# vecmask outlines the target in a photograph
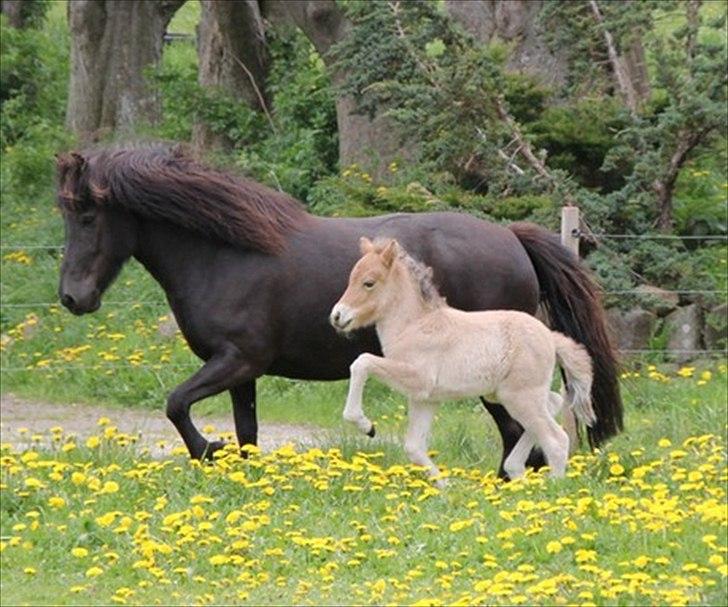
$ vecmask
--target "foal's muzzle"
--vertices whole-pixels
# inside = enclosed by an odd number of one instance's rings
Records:
[[[329,317],[330,324],[339,332],[345,332],[352,324],[353,320],[353,316],[348,308],[341,304],[336,304],[333,309]]]

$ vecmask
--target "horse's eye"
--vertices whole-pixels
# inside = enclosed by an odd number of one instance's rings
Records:
[[[375,281],[373,280],[368,280],[364,282],[363,285],[365,289],[369,290],[373,288],[375,284]]]
[[[93,223],[95,219],[95,214],[93,213],[86,213],[82,215],[81,214],[80,221],[81,225],[87,226]]]

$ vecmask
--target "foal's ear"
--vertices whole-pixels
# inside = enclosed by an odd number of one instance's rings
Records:
[[[386,268],[390,268],[392,265],[399,251],[399,246],[396,240],[392,239],[385,247],[382,251],[380,255],[382,262]]]
[[[366,255],[374,250],[374,246],[371,240],[364,236],[362,236],[359,241],[360,251],[362,255]]]

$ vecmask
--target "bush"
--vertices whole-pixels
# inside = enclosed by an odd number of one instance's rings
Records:
[[[2,176],[2,196],[29,203],[36,197],[43,195],[50,196],[54,172],[54,155],[71,141],[63,126],[67,95],[68,71],[68,33],[63,16],[50,14],[42,31],[31,28],[17,29],[9,26],[4,16],[0,19],[1,39],[0,99],[2,104],[0,110],[1,144],[3,149]]]
[[[69,54],[68,49],[68,32],[65,24],[55,19],[49,19],[43,30],[13,28],[8,25],[3,15],[0,19],[0,96],[1,110],[0,115],[1,141],[3,148],[21,139],[29,128],[40,123],[63,124],[67,97]]]

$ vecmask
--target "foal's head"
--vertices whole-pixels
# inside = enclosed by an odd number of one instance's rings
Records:
[[[442,300],[432,282],[432,271],[406,254],[395,239],[373,242],[363,236],[360,241],[361,258],[351,271],[348,287],[330,313],[330,322],[338,331],[347,332],[374,324],[383,318],[393,304],[395,305],[404,289],[414,288],[424,304],[438,306]]]
[[[400,251],[397,240],[390,240],[374,243],[364,236],[360,240],[360,249],[362,256],[352,269],[347,289],[333,308],[330,317],[330,322],[338,331],[347,332],[376,323],[379,319],[383,310],[391,298],[393,287],[391,279],[392,270]]]

